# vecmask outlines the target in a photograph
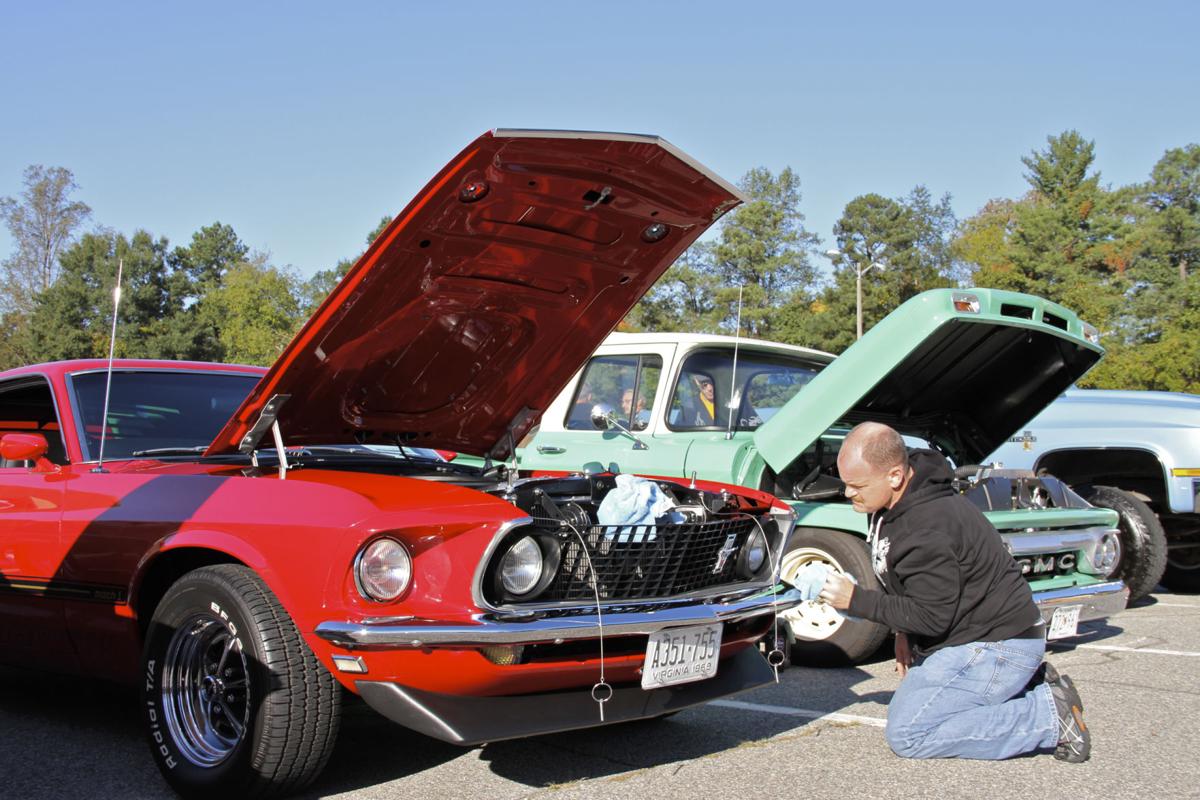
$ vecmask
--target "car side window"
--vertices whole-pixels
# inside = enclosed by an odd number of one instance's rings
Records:
[[[743,350],[735,363],[733,350],[726,348],[704,348],[692,352],[684,361],[671,398],[670,410],[667,417],[668,427],[674,430],[704,430],[723,429],[731,424],[735,430],[753,430],[768,420],[806,385],[825,364],[789,354]]]
[[[68,463],[65,446],[50,384],[43,378],[39,376],[17,379],[0,385],[0,435],[12,433],[41,434],[46,439],[48,447],[46,457],[51,462],[59,465]],[[0,461],[0,466],[9,468],[30,466],[22,462]]]
[[[591,419],[592,409],[599,404],[615,411],[621,424],[632,430],[643,430],[649,426],[662,369],[662,357],[652,354],[640,355],[596,356],[590,360],[579,383],[574,399],[563,424],[570,430],[596,430]]]

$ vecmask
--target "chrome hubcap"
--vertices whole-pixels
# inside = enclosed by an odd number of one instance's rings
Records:
[[[223,621],[210,614],[204,613],[188,618],[175,632],[168,646],[164,661],[162,695],[165,722],[182,755],[194,764],[211,768],[228,758],[243,738],[249,723],[250,691],[248,660],[238,640]]]

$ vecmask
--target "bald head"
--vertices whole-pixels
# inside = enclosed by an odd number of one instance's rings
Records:
[[[840,474],[846,487],[846,496],[851,499],[856,510],[871,513],[881,508],[894,505],[906,489],[910,475],[908,467],[907,450],[901,436],[894,429],[879,423],[869,422],[860,424],[851,430],[844,441],[837,459]]]
[[[866,422],[858,425],[850,431],[843,443],[843,451],[849,450],[875,468],[886,469],[897,466],[906,470],[908,462],[907,448],[900,434],[892,428],[882,423]]]

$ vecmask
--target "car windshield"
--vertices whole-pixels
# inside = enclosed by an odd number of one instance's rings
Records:
[[[675,387],[668,416],[668,426],[675,430],[727,429],[731,411],[733,427],[737,430],[753,430],[768,420],[825,366],[823,361],[780,353],[766,353],[743,349],[739,352],[735,369],[733,349],[713,349],[696,350],[685,360]]]
[[[105,428],[104,456],[106,460],[175,453],[188,450],[203,452],[260,379],[256,374],[203,371],[141,371],[119,370],[113,372],[106,427],[102,426],[106,373],[102,371],[71,375],[71,384],[77,408],[84,461],[98,460],[101,429]]]

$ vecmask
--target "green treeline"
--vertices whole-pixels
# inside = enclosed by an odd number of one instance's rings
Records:
[[[1019,198],[993,200],[970,219],[956,221],[947,196],[935,198],[921,185],[900,199],[868,194],[850,200],[834,228],[832,246],[823,249],[804,227],[798,178],[789,168],[776,175],[763,168],[750,171],[739,184],[751,200],[721,221],[715,239],[697,244],[670,269],[623,324],[624,329],[691,331],[732,334],[736,326],[738,287],[742,287],[741,334],[840,352],[855,341],[856,279],[861,271],[866,330],[906,299],[926,289],[951,286],[1011,289],[1039,295],[1063,304],[1100,329],[1108,355],[1080,384],[1097,387],[1200,392],[1200,170],[1200,146],[1193,144],[1166,151],[1143,184],[1114,188],[1103,185],[1094,169],[1094,144],[1073,130],[1048,138],[1046,146],[1021,159],[1029,190]],[[827,257],[832,270],[820,278],[816,264]]]
[[[1200,145],[1167,150],[1144,183],[1116,188],[1104,185],[1094,167],[1094,143],[1068,130],[1020,160],[1030,189],[1020,198],[994,199],[968,220],[956,220],[947,195],[936,199],[923,185],[896,199],[868,193],[848,202],[827,244],[804,227],[799,175],[754,168],[739,183],[751,200],[723,219],[714,236],[694,246],[677,261],[621,325],[623,329],[733,333],[741,312],[741,334],[841,352],[855,340],[855,281],[861,272],[865,329],[921,290],[949,286],[1005,288],[1032,293],[1060,302],[1100,329],[1109,356],[1084,381],[1091,386],[1200,392],[1200,286],[1193,274],[1200,254]],[[175,246],[142,230],[126,235],[101,228],[79,235],[92,210],[72,197],[77,188],[68,169],[29,167],[19,198],[0,198],[0,215],[13,235],[15,250],[0,266],[0,369],[36,361],[106,355],[117,264],[125,264],[117,355],[269,364],[355,260],[349,257],[306,281],[247,248],[230,226],[217,223],[199,229],[185,246]],[[385,217],[366,237],[369,244],[390,220]]]

